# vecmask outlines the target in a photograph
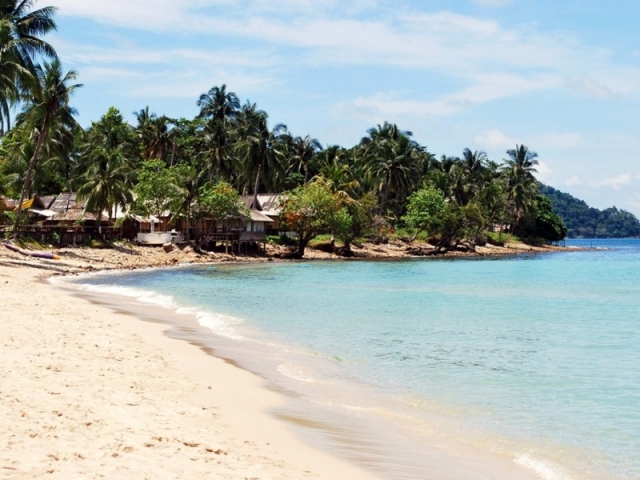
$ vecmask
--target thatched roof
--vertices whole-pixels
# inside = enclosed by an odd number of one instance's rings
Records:
[[[14,209],[15,201],[13,200],[8,198],[2,197],[0,197],[0,212],[1,212]]]

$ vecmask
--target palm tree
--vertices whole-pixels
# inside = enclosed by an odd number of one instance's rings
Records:
[[[99,121],[94,123],[87,133],[86,138],[81,147],[81,161],[78,165],[77,173],[82,183],[78,190],[78,197],[86,199],[85,211],[95,213],[97,225],[100,226],[102,212],[107,211],[111,220],[115,209],[119,206],[124,208],[132,202],[133,173],[139,159],[139,154],[137,140],[133,128],[125,122],[119,111],[112,107]]]
[[[76,110],[69,105],[70,97],[81,84],[69,84],[77,78],[76,72],[72,70],[64,74],[59,59],[50,63],[44,62],[42,66],[38,65],[36,69],[36,76],[33,83],[31,93],[23,111],[18,117],[17,122],[29,125],[32,129],[35,145],[34,151],[29,164],[21,192],[14,230],[14,234],[17,230],[18,218],[22,210],[22,203],[29,193],[33,173],[36,167],[43,144],[50,136],[50,126],[54,123],[76,129],[78,125],[74,117]]]
[[[155,113],[149,113],[149,108],[148,106],[135,113],[138,124],[135,130],[140,140],[143,151],[143,157],[148,160],[153,159],[159,159],[164,160],[169,148],[169,127],[171,120],[165,116],[158,117]]]
[[[34,57],[42,57],[56,60],[57,56],[53,47],[39,38],[57,28],[53,18],[57,9],[53,7],[45,7],[41,9],[30,11],[36,0],[0,0],[0,128],[4,129],[5,124],[10,129],[10,112],[11,106],[20,100],[20,96],[27,85],[37,74]]]
[[[531,151],[524,145],[516,145],[515,149],[505,152],[510,156],[505,161],[503,169],[506,179],[506,196],[512,210],[512,232],[516,230],[524,217],[533,206],[538,193],[538,183],[534,175],[537,171],[535,167],[539,164],[536,152]]]
[[[204,155],[209,161],[206,168],[209,172],[209,181],[212,181],[216,173],[228,177],[232,176],[230,161],[230,157],[232,141],[232,128],[240,113],[240,102],[235,92],[227,92],[225,84],[220,87],[214,87],[200,96],[197,104],[200,109],[198,118],[207,120],[204,130],[204,142],[205,146]]]
[[[83,184],[78,188],[77,197],[87,199],[83,210],[96,214],[96,225],[101,228],[102,213],[108,211],[109,222],[113,219],[117,206],[125,207],[133,202],[133,191],[131,179],[131,168],[127,163],[123,163],[117,154],[106,158],[102,157],[100,162],[95,162],[85,174]],[[102,150],[102,154],[109,154]]]
[[[310,171],[312,162],[318,153],[322,151],[322,145],[318,140],[308,135],[304,137],[296,137],[292,139],[291,146],[291,156],[290,158],[291,166],[299,172],[304,172],[304,184],[308,183],[311,177]]]
[[[282,173],[281,160],[283,156],[281,137],[288,135],[287,128],[284,124],[278,124],[270,131],[267,124],[268,117],[266,112],[257,109],[256,104],[247,103],[242,108],[237,121],[237,127],[238,141],[236,145],[239,160],[241,164],[241,178],[244,184],[244,191],[248,191],[248,184],[251,179],[255,179],[253,186],[254,203],[255,203],[261,182],[268,188],[273,185],[275,178]]]
[[[215,175],[231,179],[234,173],[233,170],[232,159],[233,136],[234,132],[230,124],[224,121],[212,119],[204,125],[202,138],[203,144],[203,149],[201,153],[205,162],[205,168],[208,172],[208,180],[212,182]]]
[[[397,126],[385,122],[385,123],[369,130],[369,137],[365,137],[361,140],[360,147],[362,156],[363,170],[372,181],[381,196],[379,206],[381,214],[389,200],[390,194],[394,192],[396,200],[406,197],[411,179],[417,172],[424,149],[411,139],[411,132],[399,130]]]
[[[343,199],[356,197],[356,190],[360,188],[360,183],[355,177],[351,167],[352,152],[339,146],[334,145],[327,148],[322,152],[319,158],[320,162],[319,175],[315,178],[322,178],[325,183],[333,192],[338,194]]]
[[[193,164],[182,163],[174,167],[177,183],[180,194],[176,198],[176,204],[170,206],[174,216],[185,215],[187,223],[185,241],[191,241],[191,234],[193,211],[193,206],[201,189],[205,184],[203,172]]]
[[[231,122],[235,117],[240,109],[240,102],[235,92],[226,92],[226,85],[223,84],[221,87],[214,87],[206,93],[201,94],[197,103],[200,108],[199,118],[209,119],[226,122]]]

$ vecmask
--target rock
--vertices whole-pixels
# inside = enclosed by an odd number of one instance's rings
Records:
[[[174,245],[171,243],[167,243],[162,246],[162,247],[165,252],[168,253],[172,252],[174,248]]]

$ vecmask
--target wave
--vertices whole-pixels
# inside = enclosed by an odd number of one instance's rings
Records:
[[[51,283],[68,288],[72,288],[83,292],[124,297],[132,299],[142,304],[151,305],[175,312],[180,315],[193,316],[197,320],[198,324],[221,336],[235,340],[244,340],[243,336],[238,333],[234,326],[241,324],[242,320],[231,316],[204,310],[197,307],[189,307],[179,304],[173,296],[163,294],[153,291],[114,285],[84,283],[76,281],[85,275],[76,277],[71,281],[60,278],[52,279]],[[112,275],[114,273],[101,272],[99,276]],[[89,274],[92,278],[97,274]]]

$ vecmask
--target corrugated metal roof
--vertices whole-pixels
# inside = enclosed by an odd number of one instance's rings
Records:
[[[279,206],[280,202],[283,197],[281,194],[259,194],[258,199],[261,205],[263,213],[270,216],[279,216],[281,211]]]
[[[262,209],[260,205],[255,206],[253,203],[254,196],[252,195],[240,195],[239,198],[239,203],[244,206],[248,209],[252,209],[260,210]]]
[[[57,197],[54,195],[46,195],[44,196],[40,196],[40,198],[43,204],[45,210],[46,209],[50,209],[51,206],[56,199]]]
[[[81,204],[77,201],[77,196],[75,192],[66,192],[58,195],[54,201],[49,208],[49,209],[59,213],[65,212],[69,210],[76,209],[82,209],[85,202],[80,202]]]
[[[273,220],[259,211],[251,208],[250,212],[250,216],[252,221],[265,222],[273,222]]]

